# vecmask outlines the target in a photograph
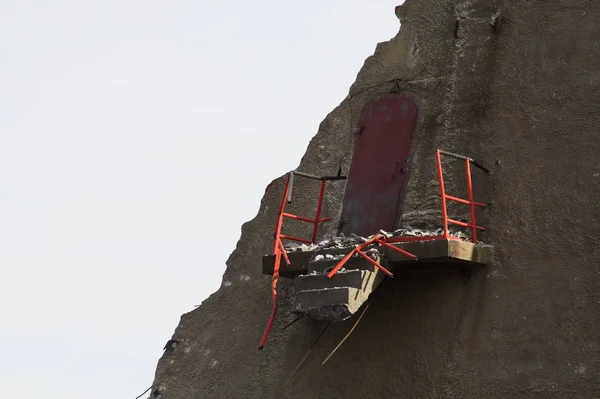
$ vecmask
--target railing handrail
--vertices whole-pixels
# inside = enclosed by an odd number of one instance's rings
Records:
[[[471,242],[477,243],[477,231],[485,231],[484,226],[478,226],[476,222],[475,207],[485,207],[488,205],[474,200],[473,188],[471,172],[471,166],[472,164],[486,173],[490,173],[489,169],[485,168],[482,164],[475,161],[469,157],[437,149],[436,154],[437,168],[442,206],[443,228],[443,235],[445,239],[449,238],[448,224],[452,224],[471,229]],[[465,199],[446,194],[443,176],[443,170],[441,160],[441,155],[445,155],[457,159],[465,160],[465,165],[467,185],[468,199]],[[467,205],[469,205],[470,211],[469,224],[449,218],[447,212],[447,201],[451,201]]]
[[[323,223],[332,219],[331,217],[321,218],[322,205],[324,197],[327,181],[338,180],[346,180],[347,176],[341,176],[341,168],[336,176],[319,176],[297,171],[290,171],[286,180],[282,201],[279,210],[275,231],[273,247],[273,251],[275,255],[275,259],[272,283],[272,289],[273,307],[272,312],[260,343],[259,349],[262,349],[266,343],[270,331],[272,327],[277,309],[277,286],[279,275],[279,270],[282,257],[287,264],[290,264],[289,258],[282,241],[284,239],[313,244],[316,242],[319,226]],[[291,202],[294,175],[314,180],[321,181],[320,190],[314,219],[309,218],[285,212],[285,206]],[[311,240],[285,235],[281,233],[284,218],[289,218],[313,224],[313,230]]]
[[[485,167],[480,163],[469,157],[468,157],[458,154],[453,153],[438,149],[437,151],[443,155],[446,155],[454,158],[466,160],[468,161],[486,173],[490,174],[490,170]]]

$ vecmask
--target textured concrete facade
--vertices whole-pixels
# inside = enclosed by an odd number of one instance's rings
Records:
[[[374,55],[368,58],[347,98],[323,120],[298,169],[313,174],[334,174],[343,156],[351,152],[360,112],[367,103],[392,90],[410,92],[419,99],[421,114],[413,165],[404,210],[404,221],[414,226],[439,227],[439,200],[434,158],[435,148],[467,154],[483,161],[493,172],[488,176],[475,176],[476,196],[494,204],[480,219],[489,229],[482,239],[495,245],[494,260],[487,268],[475,272],[470,280],[453,271],[402,274],[387,284],[374,300],[353,334],[324,366],[322,362],[355,322],[353,318],[330,326],[291,380],[284,384],[327,324],[304,318],[284,331],[280,329],[294,317],[286,313],[293,297],[288,279],[280,279],[280,313],[267,345],[263,351],[256,350],[271,309],[270,277],[262,275],[261,258],[271,250],[274,223],[284,181],[277,178],[267,189],[256,218],[244,225],[238,246],[228,260],[222,287],[197,309],[183,316],[172,338],[181,342],[173,352],[166,352],[158,364],[154,386],[164,399],[238,398],[600,398],[600,266],[600,165],[598,131],[600,123],[600,3],[590,0],[496,0],[409,0],[396,11],[403,24],[397,37],[378,45]],[[316,184],[298,180],[294,190],[293,212],[309,215],[314,211]],[[338,214],[344,184],[330,185],[323,214]],[[458,196],[465,175],[461,163],[447,163],[447,182]],[[287,228],[309,236],[308,227],[291,224]]]

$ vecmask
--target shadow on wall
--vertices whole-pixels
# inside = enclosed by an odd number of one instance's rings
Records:
[[[432,387],[428,385],[418,385],[430,380],[441,381],[451,376],[474,353],[475,347],[465,347],[466,342],[477,346],[478,329],[485,305],[483,300],[486,287],[486,269],[479,269],[470,275],[458,270],[434,270],[418,272],[396,272],[396,278],[388,280],[383,289],[373,296],[371,303],[357,327],[344,343],[324,365],[321,364],[355,324],[363,309],[346,322],[331,324],[301,367],[280,392],[281,397],[291,398],[324,397],[373,397],[378,394],[387,397],[420,397],[432,393]],[[328,324],[306,318],[303,324],[307,324],[313,342]],[[306,339],[299,339],[306,347],[307,353],[311,344]],[[320,391],[307,392],[307,386]],[[297,360],[290,359],[290,365]]]

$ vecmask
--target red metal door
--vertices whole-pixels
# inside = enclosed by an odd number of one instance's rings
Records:
[[[363,111],[360,120],[361,130],[355,142],[354,152],[349,172],[343,204],[339,231],[345,234],[355,233],[364,236],[373,234],[380,230],[391,231],[396,229],[401,213],[402,204],[411,166],[412,144],[418,121],[419,109],[413,97],[407,94],[389,94],[367,105]]]

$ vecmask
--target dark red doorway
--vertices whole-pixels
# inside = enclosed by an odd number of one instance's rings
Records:
[[[410,172],[412,153],[412,146],[419,116],[419,108],[413,96],[405,93],[387,94],[367,105],[363,110],[360,121],[361,130],[356,139],[343,202],[339,231],[345,234],[354,233],[365,236],[373,234],[380,230],[392,231],[397,228]]]

